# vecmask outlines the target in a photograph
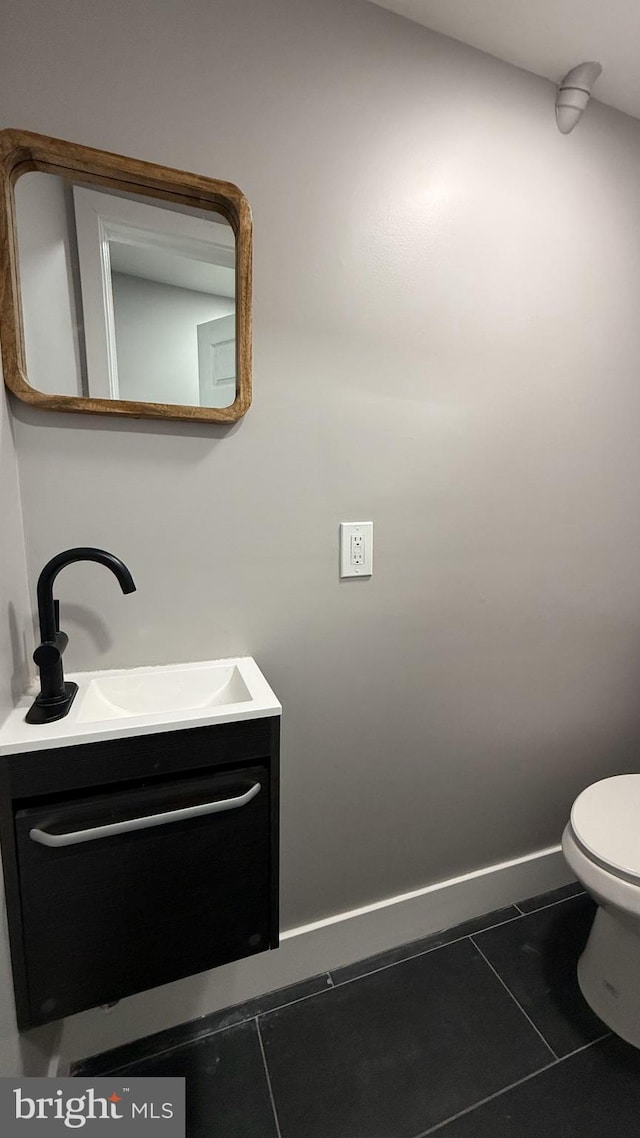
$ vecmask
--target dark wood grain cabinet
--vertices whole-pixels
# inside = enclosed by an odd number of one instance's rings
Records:
[[[191,975],[278,945],[279,717],[122,739],[13,756],[1,760],[3,786],[0,829],[18,1020],[21,1028],[31,1027]]]

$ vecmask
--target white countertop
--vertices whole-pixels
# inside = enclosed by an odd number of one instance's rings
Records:
[[[38,690],[38,684],[22,697],[0,728],[0,756],[37,751],[128,737],[280,715],[283,709],[252,656],[174,665],[110,670],[69,674],[64,678],[78,684],[79,690],[66,717],[49,724],[31,725],[25,722],[25,716]],[[120,718],[112,714],[103,720],[83,721],[83,697],[87,694],[91,681],[113,677],[135,681],[170,673],[178,675],[183,683],[188,681],[188,672],[201,672],[216,665],[235,666],[251,696],[240,701],[192,708],[186,710],[156,711],[152,714],[127,714]]]

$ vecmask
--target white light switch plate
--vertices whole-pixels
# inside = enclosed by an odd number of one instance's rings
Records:
[[[373,569],[373,522],[367,522],[340,523],[340,577],[371,576]]]

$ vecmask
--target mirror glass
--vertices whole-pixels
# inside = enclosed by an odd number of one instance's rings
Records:
[[[15,185],[16,223],[26,363],[30,386],[48,394],[210,408],[228,408],[236,398],[236,352],[235,239],[233,229],[222,215],[207,210],[33,171],[19,177]]]

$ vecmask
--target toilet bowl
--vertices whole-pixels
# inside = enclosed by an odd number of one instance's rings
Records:
[[[631,1044],[640,1048],[640,773],[612,777],[589,786],[576,799],[562,841],[564,856],[575,875],[598,904],[596,915],[586,946],[578,964],[578,982],[586,1001],[599,1017],[617,1034]]]

